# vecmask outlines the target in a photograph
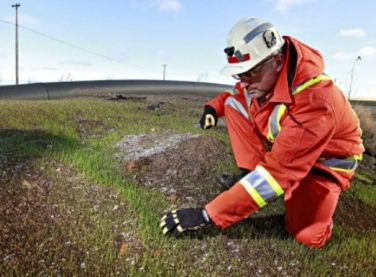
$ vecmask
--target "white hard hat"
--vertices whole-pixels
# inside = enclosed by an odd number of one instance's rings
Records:
[[[248,16],[237,23],[230,31],[227,38],[227,48],[224,50],[227,55],[228,62],[224,68],[219,72],[224,75],[234,75],[246,72],[267,58],[272,55],[284,45],[284,40],[281,36],[278,31],[270,22],[256,17]]]

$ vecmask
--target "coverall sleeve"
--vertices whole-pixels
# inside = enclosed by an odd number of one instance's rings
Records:
[[[227,98],[232,95],[242,93],[242,88],[241,90],[240,82],[237,82],[233,88],[229,88],[229,90],[224,91],[206,103],[205,104],[204,106],[210,106],[215,109],[218,118],[225,116],[224,115],[224,104]]]
[[[336,123],[335,114],[332,108],[325,100],[318,98],[308,98],[306,99],[300,99],[300,105],[293,111],[287,111],[291,116],[287,114],[283,119],[281,123],[281,129],[270,152],[266,153],[265,158],[256,166],[255,170],[251,172],[238,182],[230,189],[218,195],[215,199],[208,203],[205,207],[213,223],[219,227],[224,228],[244,218],[281,195],[294,184],[304,178],[308,173],[327,145],[336,129]]]

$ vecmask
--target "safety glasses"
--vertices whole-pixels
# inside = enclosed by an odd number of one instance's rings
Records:
[[[234,79],[240,80],[241,78],[244,79],[250,79],[255,77],[260,74],[261,71],[263,67],[273,61],[276,55],[274,55],[272,56],[259,64],[259,65],[252,69],[243,73],[235,75],[232,75]]]

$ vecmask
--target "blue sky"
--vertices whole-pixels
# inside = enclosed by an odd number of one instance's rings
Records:
[[[242,0],[229,1],[209,0],[125,0],[121,1],[77,0],[53,1],[31,0],[22,2],[1,0],[0,7],[0,85],[15,84],[15,9],[11,6],[17,3],[21,4],[18,10],[19,36],[19,83],[119,79],[163,79],[163,73],[167,80],[201,81],[228,84],[234,83],[233,78],[218,74],[226,61],[224,51],[227,34],[235,23],[245,16],[252,15],[266,19],[275,25],[282,35],[290,35],[319,50],[326,60],[326,72],[346,91],[350,88],[351,72],[353,72],[352,94],[358,98],[376,98],[376,0],[351,1],[347,0]],[[362,60],[355,60],[360,55]]]

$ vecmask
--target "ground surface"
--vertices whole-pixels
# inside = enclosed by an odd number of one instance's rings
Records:
[[[114,190],[97,185],[83,183],[80,187],[72,185],[80,182],[74,169],[67,166],[56,164],[56,179],[52,180],[46,179],[43,168],[38,168],[20,158],[13,158],[11,162],[1,161],[0,166],[0,215],[2,224],[0,234],[0,254],[8,253],[8,255],[0,255],[4,262],[19,263],[18,257],[12,257],[12,250],[16,247],[24,247],[26,256],[31,249],[36,247],[33,242],[38,241],[38,237],[28,242],[28,234],[45,229],[40,235],[44,236],[49,233],[49,228],[57,229],[63,226],[74,229],[75,224],[69,216],[69,212],[58,210],[57,206],[51,205],[51,198],[58,202],[62,200],[73,203],[84,195],[89,206],[98,208],[109,207],[120,212],[124,207]],[[141,186],[145,186],[153,190],[157,189],[163,191],[168,199],[172,200],[172,206],[181,207],[196,204],[203,205],[221,191],[215,184],[215,178],[220,172],[215,168],[216,162],[232,158],[232,153],[224,142],[212,136],[188,134],[184,136],[175,136],[171,134],[158,135],[151,133],[126,138],[118,143],[119,159],[123,164],[125,174],[134,180]],[[376,214],[376,209],[351,198],[340,198],[338,209],[335,215],[335,222],[344,225],[356,235],[365,230],[374,230],[376,225],[376,217],[369,217],[370,214]],[[149,99],[150,103],[149,108],[155,108],[165,112],[164,107],[168,99],[154,96]],[[201,105],[208,97],[188,96],[177,100]],[[371,171],[375,168],[373,159],[368,159],[368,164],[363,165]],[[69,244],[62,235],[61,240],[52,242],[61,245]],[[209,190],[203,186],[211,186]],[[57,187],[58,182],[63,185]],[[114,241],[115,248],[118,243]]]

